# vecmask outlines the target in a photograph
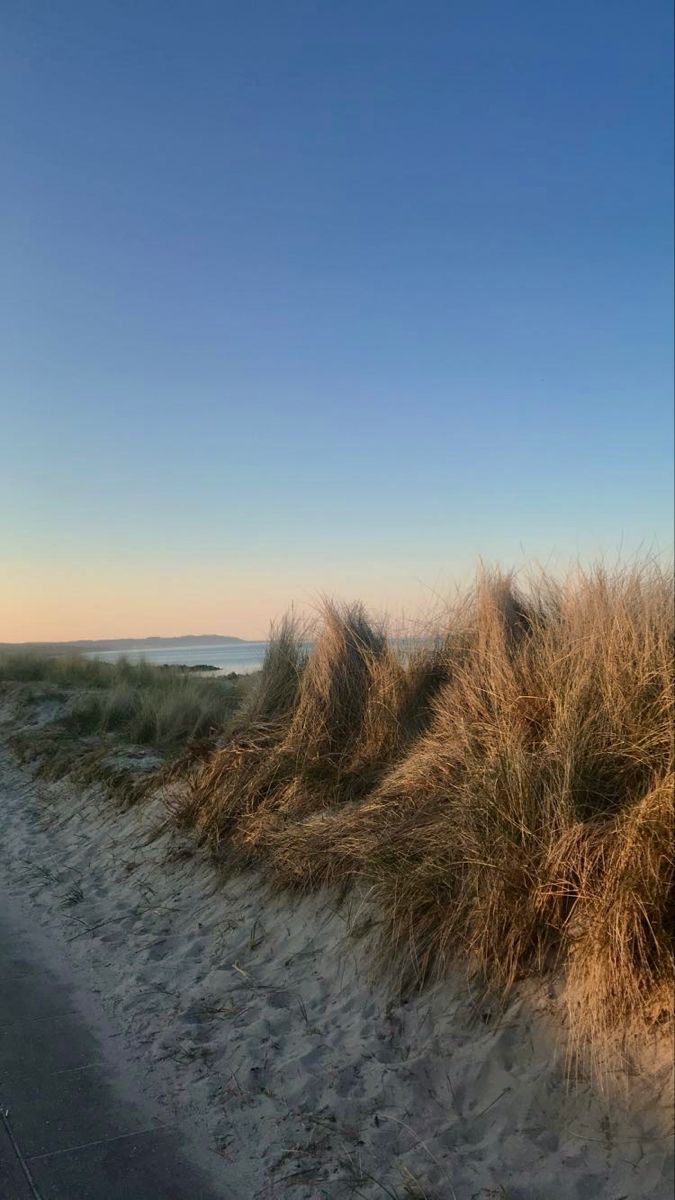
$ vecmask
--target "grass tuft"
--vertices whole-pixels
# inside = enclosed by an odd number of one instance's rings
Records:
[[[35,686],[36,699],[42,695],[41,685],[49,685],[61,693],[67,702],[65,715],[54,724],[54,732],[80,738],[113,735],[121,742],[149,746],[166,753],[174,753],[189,740],[201,738],[215,730],[222,730],[241,702],[243,692],[241,682],[201,675],[176,669],[164,669],[142,662],[132,663],[124,659],[110,663],[80,655],[51,657],[29,652],[0,655],[0,682],[17,682]]]
[[[542,575],[521,593],[510,576],[483,571],[474,588],[458,602],[432,646],[402,656],[358,606],[323,605],[321,630],[306,663],[294,670],[279,711],[262,722],[252,706],[228,741],[193,773],[189,817],[212,845],[232,847],[246,858],[263,860],[279,882],[301,888],[356,882],[366,887],[382,912],[386,958],[397,956],[406,979],[420,984],[460,961],[486,981],[507,988],[524,975],[563,967],[575,1032],[597,1045],[618,1033],[673,1019],[673,580],[652,565],[635,570],[578,572],[561,584]],[[269,652],[299,664],[299,634],[285,627],[284,639]]]

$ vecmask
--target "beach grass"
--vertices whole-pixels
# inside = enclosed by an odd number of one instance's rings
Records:
[[[215,849],[260,864],[281,884],[306,891],[323,885],[361,885],[382,912],[384,957],[398,962],[403,980],[417,986],[461,962],[480,979],[508,990],[517,979],[550,971],[563,972],[574,1037],[597,1047],[613,1037],[673,1022],[673,702],[673,589],[671,576],[649,563],[632,569],[578,571],[563,582],[541,575],[521,590],[510,576],[486,571],[454,605],[434,637],[403,658],[382,627],[369,621],[362,607],[326,603],[311,653],[303,652],[307,632],[288,621],[276,633],[255,689],[224,744],[193,767],[188,798],[178,815]]]
[[[54,731],[77,737],[113,736],[123,743],[152,747],[164,753],[175,753],[191,740],[202,738],[225,727],[241,702],[245,689],[241,681],[203,675],[191,671],[159,667],[142,661],[133,663],[123,658],[113,663],[80,655],[52,656],[29,652],[14,652],[0,656],[0,682],[18,682],[37,687],[47,685],[70,695],[65,712]]]

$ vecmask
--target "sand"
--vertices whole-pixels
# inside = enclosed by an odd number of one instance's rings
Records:
[[[80,981],[97,993],[155,1103],[171,1118],[205,1135],[222,1169],[223,1191],[246,1200],[336,1198],[459,1200],[665,1200],[673,1194],[672,1109],[672,1069],[659,1041],[644,1045],[640,1060],[628,1064],[624,1088],[602,1092],[583,1070],[571,1085],[564,1073],[566,1027],[555,981],[522,987],[505,1007],[473,992],[461,975],[404,1000],[374,969],[373,939],[377,918],[363,897],[339,904],[329,892],[299,899],[271,894],[261,873],[216,869],[189,839],[168,827],[163,795],[124,813],[96,787],[81,791],[69,782],[46,784],[18,765],[6,742],[17,714],[8,691],[0,711],[0,884],[66,953]]]

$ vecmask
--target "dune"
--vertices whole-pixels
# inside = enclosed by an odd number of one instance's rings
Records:
[[[0,866],[4,886],[62,949],[81,978],[98,994],[154,1100],[171,1120],[205,1131],[229,1192],[248,1200],[353,1196],[473,1200],[587,1200],[592,1197],[664,1200],[672,1194],[672,1066],[665,1041],[655,1032],[632,1057],[624,1082],[604,1088],[581,1065],[570,1078],[567,1059],[567,1012],[556,975],[519,984],[505,1002],[468,984],[464,973],[454,972],[421,991],[399,993],[374,969],[373,944],[381,917],[366,895],[355,892],[341,903],[329,889],[298,897],[271,891],[265,871],[218,864],[166,818],[183,784],[167,784],[144,803],[120,811],[99,784],[80,789],[69,779],[47,782],[17,763],[6,742],[24,716],[10,688],[3,699],[0,780],[3,832]],[[54,701],[32,708],[33,723],[53,716]]]

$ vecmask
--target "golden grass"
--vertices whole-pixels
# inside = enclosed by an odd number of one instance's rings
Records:
[[[525,974],[563,966],[576,1031],[595,1040],[673,1018],[673,592],[671,578],[652,565],[632,570],[579,572],[561,584],[542,576],[522,596],[508,576],[484,573],[453,611],[432,648],[420,648],[404,661],[379,628],[374,630],[361,607],[324,604],[322,629],[305,664],[301,631],[286,622],[273,642],[257,689],[226,744],[198,767],[191,779],[191,801],[183,813],[211,843],[263,862],[280,882],[305,889],[326,883],[364,885],[382,910],[386,955],[397,957],[407,978],[420,982],[461,960],[490,983],[507,987]]]

